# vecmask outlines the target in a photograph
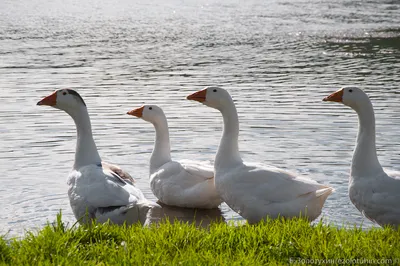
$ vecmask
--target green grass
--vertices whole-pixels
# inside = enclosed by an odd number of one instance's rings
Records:
[[[49,224],[38,232],[29,232],[21,239],[6,240],[6,236],[0,237],[0,264],[19,265],[170,265],[288,265],[291,259],[297,262],[299,258],[306,259],[345,259],[357,259],[368,260],[400,258],[400,230],[395,230],[390,228],[365,230],[359,228],[349,229],[342,229],[322,224],[312,225],[302,219],[288,220],[272,220],[255,225],[235,226],[223,223],[215,223],[206,228],[196,228],[194,225],[176,222],[172,224],[167,222],[144,228],[139,225],[128,226],[99,225],[66,227],[59,215],[53,224]]]

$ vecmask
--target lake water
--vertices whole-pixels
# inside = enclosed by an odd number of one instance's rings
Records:
[[[190,158],[213,160],[222,130],[222,120],[219,113],[198,103],[185,100],[185,96],[208,85],[219,85],[229,90],[236,103],[240,118],[240,149],[245,160],[263,162],[303,174],[337,189],[326,201],[322,217],[327,222],[372,226],[351,204],[347,194],[348,176],[357,130],[357,117],[353,111],[342,105],[322,102],[323,98],[343,85],[356,85],[365,89],[374,101],[377,123],[377,145],[380,162],[385,168],[400,169],[400,104],[400,5],[394,0],[355,1],[351,0],[324,1],[308,0],[235,1],[221,0],[122,1],[88,0],[2,0],[0,4],[0,172],[0,201],[0,232],[19,236],[26,230],[41,227],[61,210],[67,222],[75,222],[67,195],[66,179],[73,163],[76,138],[76,131],[72,120],[66,113],[47,107],[36,106],[36,102],[56,89],[68,87],[77,90],[86,101],[91,117],[95,139],[103,160],[119,164],[133,175],[148,198],[155,199],[148,186],[148,161],[153,145],[154,131],[150,123],[128,116],[126,112],[145,103],[156,103],[163,107],[169,121],[173,159]],[[223,204],[221,210],[225,220],[242,219]]]

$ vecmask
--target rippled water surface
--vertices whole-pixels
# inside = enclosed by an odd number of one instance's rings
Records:
[[[57,212],[62,209],[65,221],[74,222],[67,195],[66,177],[73,164],[76,132],[72,119],[65,113],[48,107],[37,107],[36,102],[56,89],[66,87],[75,88],[86,101],[92,121],[95,139],[103,159],[120,165],[137,178],[139,186],[149,198],[155,199],[148,186],[148,160],[153,146],[154,130],[150,124],[126,115],[127,111],[146,103],[156,103],[163,107],[169,121],[173,157],[213,160],[220,138],[222,127],[220,114],[214,110],[184,99],[187,95],[208,85],[219,85],[229,90],[236,102],[240,118],[240,148],[244,159],[263,162],[301,173],[323,183],[333,186],[337,191],[327,199],[322,218],[341,225],[346,223],[371,226],[351,204],[347,194],[348,174],[357,131],[357,116],[348,108],[337,104],[321,102],[322,98],[344,85],[356,85],[365,89],[374,101],[377,123],[377,145],[380,161],[384,167],[399,169],[400,83],[400,10],[397,1],[365,1],[339,0],[335,1],[297,0],[254,1],[158,0],[143,1],[3,0],[0,4],[0,171],[0,201],[0,233],[22,234],[25,229],[39,228],[48,221],[53,221]],[[223,204],[221,210],[226,220],[241,218]]]

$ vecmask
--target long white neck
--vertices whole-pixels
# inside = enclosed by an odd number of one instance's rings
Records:
[[[366,176],[383,171],[383,170],[378,160],[376,151],[375,134],[375,119],[373,107],[371,101],[366,101],[353,109],[357,112],[359,120],[359,129],[357,139],[356,147],[354,151],[352,162],[351,171],[351,177],[359,177]]]
[[[224,124],[222,137],[218,149],[216,156],[214,165],[217,172],[221,169],[230,168],[231,166],[242,162],[239,151],[238,147],[239,127],[239,121],[237,111],[233,101],[231,99],[231,103],[226,105],[219,109],[222,115]]]
[[[170,145],[169,132],[167,120],[164,115],[163,119],[162,117],[151,123],[154,125],[156,134],[155,137],[155,142],[153,151],[150,158],[150,175],[152,174],[160,167],[171,160],[170,149]]]
[[[77,142],[75,156],[75,160],[74,164],[73,169],[78,169],[83,166],[93,164],[99,164],[102,162],[92,135],[92,132],[90,118],[86,107],[84,106],[67,112],[73,119],[75,123],[77,130]]]

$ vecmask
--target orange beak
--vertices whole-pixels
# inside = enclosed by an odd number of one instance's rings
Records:
[[[126,113],[129,115],[135,116],[140,118],[141,116],[142,118],[144,107],[143,105],[142,107],[132,110]]]
[[[200,102],[204,102],[206,99],[206,97],[207,89],[203,89],[188,96],[187,97],[188,100],[192,100]]]
[[[343,94],[344,90],[342,89],[339,90],[324,98],[323,101],[340,102],[342,102],[343,98]]]
[[[55,92],[50,95],[44,98],[37,103],[37,105],[42,105],[55,106],[57,102],[57,92]]]

